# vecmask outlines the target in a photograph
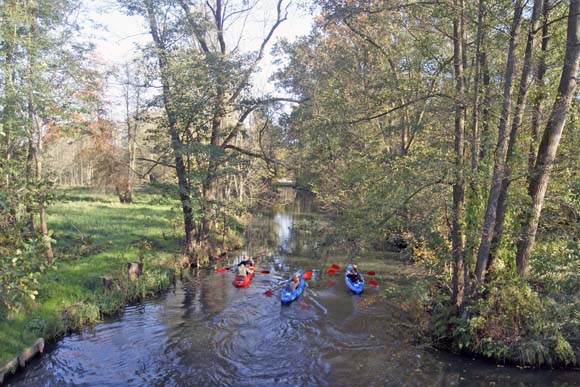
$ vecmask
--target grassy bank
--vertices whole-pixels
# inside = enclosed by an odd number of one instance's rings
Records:
[[[126,303],[160,292],[170,286],[175,270],[175,258],[179,250],[179,238],[181,229],[175,219],[179,219],[175,206],[160,196],[150,193],[137,193],[135,203],[130,205],[120,204],[115,196],[83,190],[64,191],[64,199],[49,207],[49,227],[53,234],[56,261],[54,266],[43,273],[38,280],[38,294],[33,302],[17,312],[12,312],[0,324],[0,366],[15,357],[24,348],[32,344],[37,337],[52,338],[88,323],[96,322],[104,315],[120,311]],[[143,275],[137,281],[130,281],[127,277],[127,265],[128,261],[142,261],[144,265]],[[113,277],[114,283],[110,289],[104,289],[101,276]]]

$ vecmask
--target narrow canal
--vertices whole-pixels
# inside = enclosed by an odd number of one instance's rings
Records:
[[[125,309],[123,314],[81,332],[69,335],[49,347],[48,351],[7,382],[12,386],[305,386],[580,386],[580,374],[572,371],[531,370],[497,366],[490,362],[457,356],[437,351],[414,340],[412,323],[401,306],[383,296],[386,289],[396,289],[404,285],[411,269],[397,254],[381,254],[358,258],[359,267],[376,272],[377,287],[368,286],[362,296],[349,295],[340,270],[332,276],[325,271],[333,262],[344,267],[353,251],[326,251],[310,238],[300,238],[295,231],[300,222],[313,222],[313,215],[298,212],[272,212],[256,219],[247,232],[246,253],[255,255],[259,246],[278,246],[270,255],[258,260],[258,266],[270,274],[257,274],[249,288],[237,289],[232,286],[232,274],[209,271],[192,272],[180,279],[174,288],[162,296]],[[278,291],[270,298],[263,293],[273,288],[297,268],[315,271],[304,294],[289,306],[281,306]]]

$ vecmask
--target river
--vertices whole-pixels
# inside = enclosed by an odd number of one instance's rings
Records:
[[[491,362],[449,354],[415,342],[411,322],[401,306],[384,296],[385,289],[398,289],[407,279],[411,267],[396,255],[381,254],[358,259],[359,268],[375,271],[378,287],[368,286],[361,297],[347,292],[341,272],[327,275],[326,270],[333,262],[344,268],[352,251],[326,251],[310,238],[300,238],[292,230],[298,221],[314,222],[312,216],[299,212],[271,212],[260,217],[247,229],[246,252],[257,255],[257,247],[276,245],[278,251],[258,260],[259,267],[270,274],[257,274],[249,288],[237,289],[232,286],[232,274],[204,270],[187,273],[164,295],[126,308],[122,314],[48,345],[45,353],[8,381],[9,386],[345,386],[580,386],[580,373],[572,371],[531,370],[497,366]],[[281,306],[278,292],[269,298],[263,292],[273,288],[297,268],[313,270],[314,274],[304,294],[289,306]],[[308,250],[320,258],[311,259]]]

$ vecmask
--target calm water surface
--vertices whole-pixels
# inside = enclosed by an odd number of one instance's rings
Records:
[[[279,253],[257,261],[260,268],[270,270],[270,274],[258,274],[247,290],[232,287],[232,274],[207,271],[193,272],[181,278],[173,289],[163,296],[126,309],[123,314],[52,344],[47,351],[8,381],[10,386],[361,386],[580,386],[580,372],[520,370],[440,352],[423,345],[415,345],[406,315],[399,306],[381,296],[383,290],[388,287],[395,289],[403,283],[410,268],[399,260],[369,259],[358,260],[362,269],[377,271],[378,288],[367,288],[361,297],[349,294],[340,274],[329,275],[324,271],[333,262],[345,267],[348,252],[315,260],[304,258],[304,250],[317,247],[311,241],[294,238],[291,229],[294,220],[302,218],[289,213],[267,215],[249,230],[247,248],[252,255],[252,246],[269,239],[279,246]],[[273,288],[297,268],[315,271],[304,294],[289,306],[280,306],[279,291],[269,298],[263,292]]]

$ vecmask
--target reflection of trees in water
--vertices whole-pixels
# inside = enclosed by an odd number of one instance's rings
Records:
[[[358,253],[358,243],[346,240],[338,228],[334,227],[333,219],[315,212],[314,195],[304,191],[297,191],[290,188],[280,188],[280,192],[285,191],[284,197],[293,198],[293,202],[287,205],[271,207],[267,211],[255,213],[250,223],[245,230],[245,249],[249,255],[256,255],[264,251],[275,252],[284,255],[292,255],[318,258],[325,257],[330,254],[347,252],[349,258],[355,257]]]
[[[250,254],[255,255],[263,251],[275,252],[280,254],[309,255],[313,254],[313,247],[318,245],[317,239],[319,234],[308,231],[312,228],[306,228],[302,225],[310,223],[315,216],[303,214],[273,210],[266,213],[255,214],[251,222],[247,227],[245,231],[245,250]],[[296,227],[297,224],[301,226]]]
[[[244,250],[250,255],[256,255],[264,251],[269,251],[276,250],[279,243],[275,228],[273,225],[273,219],[274,213],[272,209],[268,212],[262,212],[253,214],[252,221],[247,226],[245,230],[244,240]]]
[[[182,279],[184,293],[182,300],[181,307],[183,310],[183,318],[188,319],[196,315],[202,314],[207,318],[211,318],[224,310],[227,304],[228,296],[228,292],[230,291],[232,275],[228,272],[211,277],[211,281],[204,279],[199,270],[194,270],[185,273]]]

